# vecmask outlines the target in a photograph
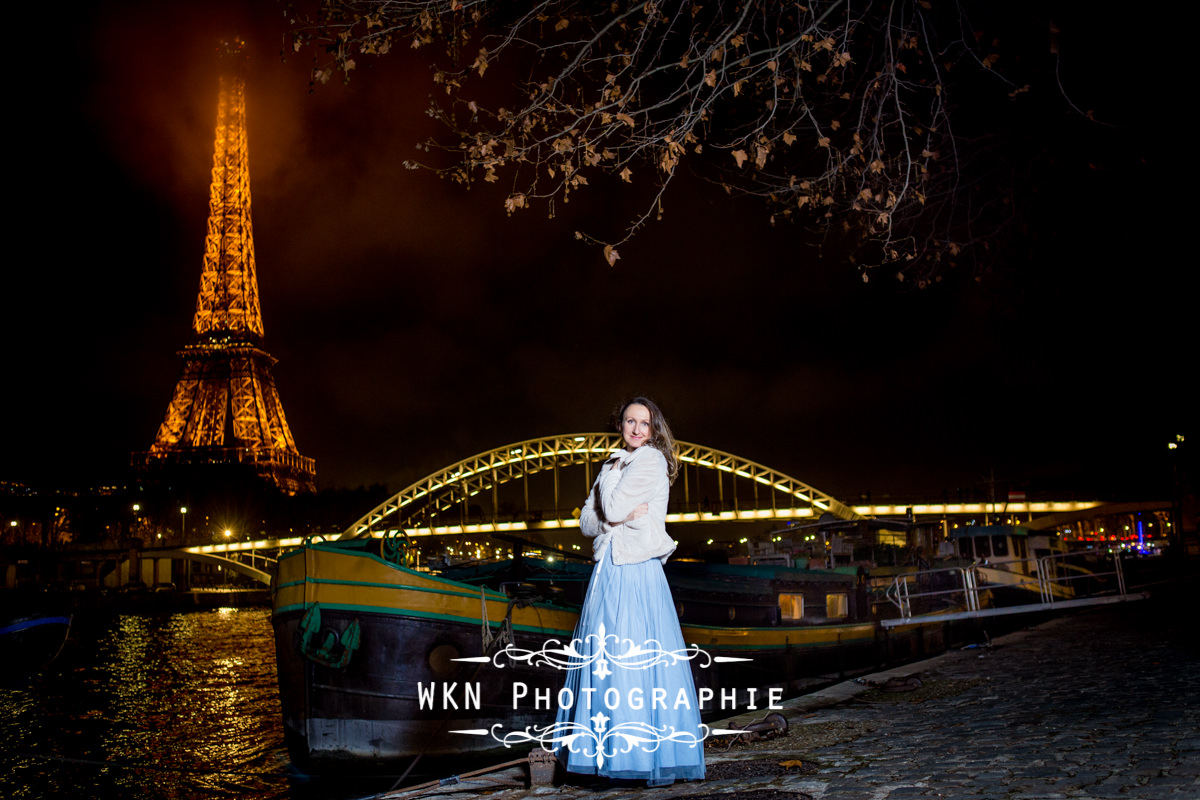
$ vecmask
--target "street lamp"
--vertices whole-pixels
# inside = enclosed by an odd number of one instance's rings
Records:
[[[180,508],[182,532],[182,538],[185,545],[186,543],[186,519],[187,507],[182,507]]]

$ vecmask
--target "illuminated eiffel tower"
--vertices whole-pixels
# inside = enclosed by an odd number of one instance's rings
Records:
[[[288,494],[315,492],[315,461],[298,453],[270,371],[276,360],[261,348],[263,332],[254,257],[245,112],[245,44],[237,39],[222,44],[222,57],[228,67],[221,76],[204,262],[190,341],[179,354],[185,362],[164,419],[149,451],[133,453],[133,463],[143,475],[184,470],[198,477],[204,472],[252,473]]]

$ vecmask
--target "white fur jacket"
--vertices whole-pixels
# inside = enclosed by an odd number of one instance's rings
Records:
[[[598,558],[604,543],[610,543],[613,563],[619,565],[640,563],[656,557],[665,563],[677,546],[665,530],[665,521],[670,486],[665,455],[652,446],[644,445],[631,452],[619,450],[605,463],[593,486],[580,515],[580,528],[585,536],[594,539],[593,547],[594,557]],[[632,510],[641,503],[649,503],[649,513],[629,522],[622,523]]]

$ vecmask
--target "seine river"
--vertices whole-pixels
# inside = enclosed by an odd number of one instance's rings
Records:
[[[284,747],[269,608],[226,609],[170,614],[77,614],[64,650],[48,669],[23,686],[0,688],[0,798],[120,797],[126,800],[205,798],[339,800],[368,797],[391,788],[395,777],[354,775],[308,776],[293,767]]]

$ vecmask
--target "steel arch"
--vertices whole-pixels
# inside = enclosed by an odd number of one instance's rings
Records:
[[[435,514],[493,487],[557,466],[569,466],[593,462],[620,447],[620,437],[614,433],[584,433],[545,437],[517,442],[472,456],[420,479],[371,510],[345,530],[339,538],[360,538],[372,535],[378,525],[394,515],[402,522],[404,509],[420,500],[431,502]],[[695,444],[679,441],[680,462],[723,472],[762,484],[790,499],[788,508],[794,508],[796,500],[819,513],[827,512],[843,519],[861,518],[854,510],[827,494],[783,473],[732,454]],[[388,525],[388,529],[404,528],[404,525]]]
[[[199,552],[197,548],[177,548],[161,550],[143,551],[146,555],[156,558],[174,558],[219,565],[252,578],[262,584],[270,586],[272,582],[271,574],[265,571],[231,557],[215,555],[204,552]]]

